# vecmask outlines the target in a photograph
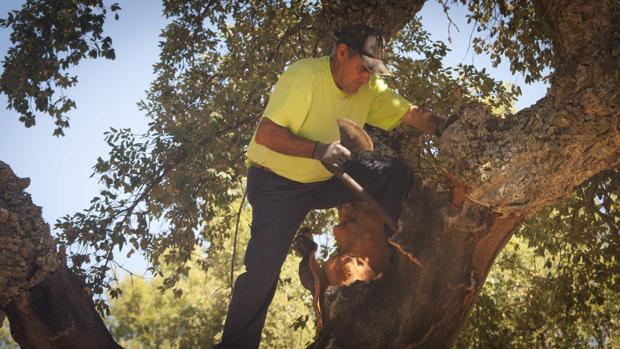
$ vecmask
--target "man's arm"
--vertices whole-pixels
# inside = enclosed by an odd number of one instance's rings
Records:
[[[427,134],[436,134],[438,126],[440,125],[442,118],[439,117],[432,112],[421,108],[414,105],[412,105],[404,115],[401,120],[405,123]]]
[[[349,150],[340,144],[340,141],[329,143],[314,142],[295,135],[288,129],[278,125],[268,118],[263,117],[260,122],[257,130],[255,139],[256,143],[264,146],[274,151],[285,155],[317,159],[327,165],[340,165],[345,161],[351,158],[351,154]]]
[[[270,118],[263,117],[260,122],[257,130],[255,139],[256,143],[264,146],[274,151],[285,155],[309,158],[312,158],[316,142],[311,141],[295,135],[288,129],[278,125],[269,119]]]

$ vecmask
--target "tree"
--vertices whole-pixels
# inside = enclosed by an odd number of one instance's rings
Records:
[[[9,13],[7,18],[0,21],[1,27],[12,27],[11,42],[20,44],[10,48],[3,63],[3,72],[0,78],[0,89],[8,96],[8,108],[17,111],[20,115],[19,119],[27,127],[35,126],[37,112],[48,114],[55,119],[56,128],[53,134],[62,137],[64,128],[69,127],[68,112],[76,107],[75,102],[64,95],[63,91],[77,84],[77,76],[71,76],[69,70],[85,57],[114,59],[115,55],[111,38],[102,36],[104,22],[108,11],[114,13],[121,9],[116,3],[106,8],[101,0],[91,1],[27,1],[22,10]],[[26,69],[28,74],[18,73]]]
[[[186,277],[182,277],[177,286],[182,292],[162,292],[162,279],[157,277],[149,281],[128,275],[120,281],[119,288],[123,289],[123,296],[110,301],[110,309],[113,316],[111,320],[111,333],[124,347],[170,348],[209,348],[219,341],[230,295],[230,278],[232,255],[232,240],[225,244],[226,249],[210,257],[213,263],[206,274],[196,263],[189,263],[192,268]],[[310,295],[305,292],[297,280],[297,269],[299,258],[289,258],[284,265],[279,284],[280,292],[275,296],[263,333],[262,346],[266,348],[305,348],[312,338],[314,331],[308,312]],[[241,215],[238,240],[239,247],[245,246],[249,237],[249,205],[245,205]],[[240,248],[235,257],[235,276],[242,272],[244,248]],[[202,255],[201,251],[196,250],[194,260]],[[229,222],[233,230],[236,222]]]
[[[24,192],[30,183],[29,178],[18,178],[6,163],[0,161],[0,263],[2,270],[0,277],[0,322],[4,322],[5,316],[9,319],[12,337],[23,347],[42,348],[83,347],[92,346],[104,348],[118,348],[95,310],[90,296],[82,283],[65,265],[63,252],[57,253],[56,247],[50,233],[49,226],[41,217],[41,208],[34,205],[29,195]]]
[[[481,34],[473,40],[474,50],[490,53],[495,60],[508,59],[514,72],[524,73],[531,80],[546,78],[551,83],[547,96],[517,114],[498,117],[476,102],[484,100],[506,108],[519,89],[508,89],[472,67],[443,68],[440,61],[447,48],[443,43],[431,43],[414,17],[425,1],[310,2],[191,2],[166,0],[163,14],[172,20],[162,33],[160,62],[154,68],[158,75],[141,107],[153,121],[146,135],[134,135],[128,130],[114,130],[106,136],[111,148],[109,159],[99,159],[95,170],[106,187],[87,210],[56,223],[63,232],[60,242],[69,246],[87,246],[94,249],[87,274],[94,291],[100,294],[109,281],[110,262],[116,249],[128,244],[145,252],[158,272],[160,257],[177,266],[164,280],[165,287],[173,288],[180,275],[187,273],[187,264],[196,245],[207,246],[210,252],[222,250],[230,232],[226,223],[236,215],[230,205],[242,195],[243,153],[278,73],[294,59],[325,54],[332,47],[332,32],[347,21],[363,21],[382,29],[392,41],[392,60],[400,76],[396,89],[415,103],[428,105],[443,113],[457,113],[461,118],[438,139],[425,141],[420,147],[409,148],[412,133],[402,130],[390,135],[375,133],[394,153],[436,173],[418,175],[403,215],[402,247],[416,256],[426,268],[420,269],[401,253],[389,274],[378,282],[358,283],[340,289],[326,302],[331,322],[315,343],[318,348],[331,341],[343,347],[409,348],[450,346],[456,339],[477,299],[497,255],[525,219],[536,219],[543,208],[569,196],[580,184],[602,171],[615,169],[619,163],[620,57],[620,4],[615,0],[581,1],[457,1],[468,6],[471,20],[477,22]],[[583,188],[594,188],[588,204],[595,201],[603,228],[612,239],[601,253],[604,259],[617,250],[618,228],[617,199],[599,192],[616,189],[613,171],[597,184],[588,181]],[[454,207],[450,187],[466,187],[466,200]],[[165,231],[153,233],[149,223],[162,219],[168,223]],[[70,249],[76,271],[87,258]],[[617,259],[609,258],[610,270],[617,271]],[[325,214],[309,218],[314,223],[325,221]],[[411,52],[424,56],[423,60],[412,59]],[[209,265],[209,252],[201,265]],[[209,230],[195,229],[211,223]]]
[[[487,280],[467,325],[457,342],[457,347],[480,348],[502,346],[511,348],[554,347],[560,348],[581,347],[614,348],[617,344],[617,332],[620,328],[619,318],[620,304],[614,294],[618,288],[618,264],[613,257],[618,251],[618,236],[599,215],[604,209],[595,197],[609,193],[610,178],[618,178],[617,171],[613,173],[602,173],[592,178],[567,201],[544,209],[537,216],[523,224],[499,256]]]
[[[13,340],[7,327],[2,327],[0,330],[0,344],[3,348],[12,349],[17,349],[19,348]]]

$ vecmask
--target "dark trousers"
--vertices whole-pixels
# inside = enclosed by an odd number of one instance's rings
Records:
[[[246,271],[237,278],[225,323],[222,342],[215,348],[237,349],[258,348],[267,311],[275,292],[281,267],[298,228],[310,210],[329,208],[360,200],[335,176],[326,181],[311,183],[298,183],[257,167],[250,167],[247,179],[248,200],[252,206],[251,238],[248,243],[244,259]],[[396,219],[400,215],[402,203],[411,188],[412,173],[409,167],[401,160],[389,159],[387,160],[371,160],[349,161],[344,164],[345,171],[355,179]]]

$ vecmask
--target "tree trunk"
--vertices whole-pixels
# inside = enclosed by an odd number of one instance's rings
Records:
[[[120,348],[112,338],[95,309],[93,302],[76,276],[65,266],[63,256],[58,254],[47,223],[41,218],[41,209],[33,204],[30,195],[23,192],[29,183],[29,179],[18,178],[6,163],[0,161],[0,324],[7,317],[9,321],[12,335],[16,342],[23,348]]]
[[[405,250],[412,253],[425,267],[419,268],[404,254],[399,253],[390,270],[382,279],[356,283],[327,292],[323,300],[326,319],[324,330],[314,343],[314,348],[448,348],[454,343],[481,289],[495,258],[523,219],[534,214],[546,205],[557,202],[571,194],[575,187],[596,173],[616,166],[620,160],[620,4],[614,0],[586,1],[535,1],[536,16],[545,23],[553,44],[554,69],[548,94],[534,105],[505,120],[492,117],[484,107],[471,106],[464,109],[459,120],[444,133],[440,146],[440,156],[449,172],[468,189],[466,202],[453,206],[451,193],[444,184],[420,179],[415,183],[401,219],[404,229],[401,242]],[[393,8],[398,15],[402,9],[397,6]]]

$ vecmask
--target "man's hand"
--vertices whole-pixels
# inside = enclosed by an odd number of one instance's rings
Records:
[[[351,159],[351,152],[347,148],[340,144],[340,141],[336,141],[328,144],[317,142],[312,157],[320,161],[328,166],[333,165],[340,166],[347,160]]]
[[[402,119],[403,122],[427,134],[433,134],[440,137],[444,130],[448,128],[457,118],[454,114],[448,118],[445,118],[437,115],[433,112],[413,105],[405,114]]]
[[[427,134],[435,134],[435,133],[439,119],[433,112],[416,106],[411,106],[402,118],[402,122],[403,122]]]

